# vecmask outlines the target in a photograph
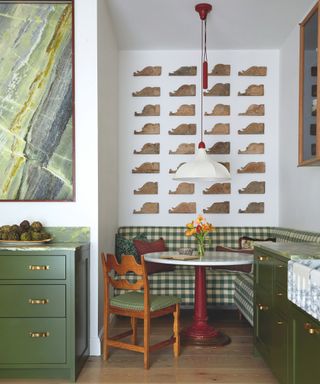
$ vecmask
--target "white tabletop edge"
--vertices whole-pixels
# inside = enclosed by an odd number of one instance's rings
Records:
[[[253,255],[244,253],[232,252],[207,252],[200,260],[200,258],[189,260],[185,260],[169,259],[161,258],[161,256],[179,255],[179,252],[175,252],[167,251],[169,252],[150,253],[144,255],[145,261],[160,263],[164,264],[179,265],[204,266],[213,266],[242,265],[249,264],[253,263]]]

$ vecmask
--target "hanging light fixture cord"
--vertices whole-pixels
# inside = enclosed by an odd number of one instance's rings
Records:
[[[200,119],[201,139],[201,143],[203,143],[203,81],[204,77],[203,64],[205,59],[205,55],[204,40],[204,35],[206,35],[206,33],[204,33],[205,27],[205,22],[203,19],[201,22],[201,74],[200,93]]]

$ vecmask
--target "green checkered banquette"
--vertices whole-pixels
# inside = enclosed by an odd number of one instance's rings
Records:
[[[181,266],[172,271],[155,273],[149,276],[151,294],[177,295],[182,299],[182,305],[192,305],[194,302],[194,268],[189,266]],[[153,241],[162,237],[165,241],[168,250],[174,251],[180,248],[190,247],[196,250],[196,244],[194,238],[190,238],[185,235],[186,227],[152,226],[127,226],[119,228],[118,235],[129,240],[144,234],[149,241]],[[237,276],[238,272],[232,271],[207,268],[206,272],[207,288],[207,301],[209,305],[228,307],[234,305],[234,281]],[[217,227],[215,231],[209,234],[206,249],[208,251],[213,251],[217,245],[224,245],[230,247],[238,247],[238,241],[239,237],[246,236],[262,239],[270,237],[272,227]],[[126,275],[127,280],[136,279],[131,275]],[[124,292],[115,290],[115,294],[119,294]],[[116,249],[117,256],[120,257],[118,250]]]
[[[320,234],[318,233],[304,231],[285,228],[263,226],[257,227],[250,227],[216,227],[215,231],[209,234],[206,248],[208,251],[215,250],[216,245],[223,245],[229,247],[238,247],[238,241],[240,237],[246,236],[258,239],[265,239],[269,237],[274,237],[281,242],[315,242],[320,243]],[[183,305],[192,305],[194,302],[194,271],[193,267],[182,266],[184,267],[178,267],[173,271],[155,273],[149,277],[151,294],[170,294],[179,296],[182,300]],[[161,226],[123,226],[118,229],[118,235],[129,240],[142,235],[150,241],[156,240],[161,237],[165,240],[168,250],[177,250],[180,248],[190,247],[196,249],[195,239],[185,236],[185,227]],[[207,300],[209,305],[228,307],[234,307],[235,281],[241,272],[207,268],[206,272],[207,280]],[[248,276],[241,280],[243,286],[241,290],[247,300],[246,307],[246,317],[249,318],[252,314],[252,309],[250,305],[252,299],[250,295],[245,292],[252,292],[252,277]],[[130,280],[133,276],[125,276]],[[123,292],[115,291],[115,295]],[[120,256],[117,248],[115,253]],[[235,303],[239,306],[240,300]]]

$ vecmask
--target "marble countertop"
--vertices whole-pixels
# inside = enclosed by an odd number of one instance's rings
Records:
[[[292,260],[297,259],[320,259],[320,244],[312,243],[281,242],[275,243],[271,242],[255,242],[255,247],[259,249],[270,251],[279,255],[288,260],[288,259]]]
[[[37,251],[73,251],[81,246],[88,246],[89,244],[90,243],[74,242],[52,242],[48,243],[40,244],[25,245],[13,244],[15,245],[0,244],[0,252],[3,251],[9,252],[12,251],[24,251],[31,252],[36,250]]]

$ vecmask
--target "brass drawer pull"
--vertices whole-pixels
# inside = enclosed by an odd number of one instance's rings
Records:
[[[283,325],[285,323],[282,321],[277,321],[278,326],[279,325]]]
[[[48,331],[44,332],[31,332],[33,331],[29,332],[29,336],[32,338],[45,338],[50,336],[50,333]]]
[[[268,259],[268,257],[266,256],[258,256],[258,260],[261,261],[267,261]]]
[[[320,329],[318,328],[313,328],[311,324],[309,323],[305,323],[304,325],[304,329],[311,335],[319,335],[320,333]]]
[[[283,293],[279,292],[278,294],[277,292],[277,296],[281,296],[279,297],[283,296]]]
[[[266,305],[258,304],[258,307],[260,311],[265,311],[269,310],[269,307]]]
[[[281,268],[280,269],[285,267],[285,266],[281,264],[277,264],[277,268]]]
[[[29,299],[28,302],[30,304],[40,305],[44,305],[49,303],[49,299]]]
[[[50,269],[50,266],[48,265],[29,265],[29,270],[34,271],[45,271]]]

